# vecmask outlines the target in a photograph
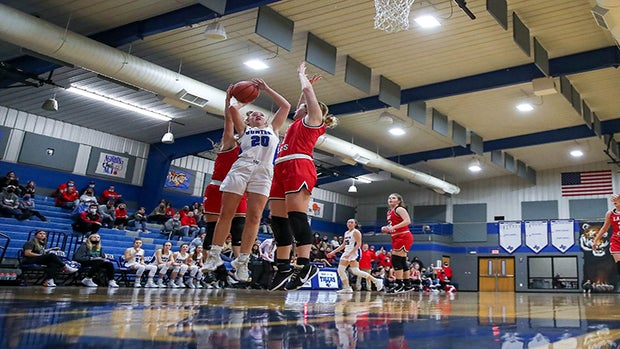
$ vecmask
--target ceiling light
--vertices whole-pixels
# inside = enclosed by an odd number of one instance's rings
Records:
[[[216,41],[221,41],[227,39],[227,35],[224,26],[219,22],[215,22],[207,25],[204,34],[206,38]]]
[[[573,157],[581,157],[585,154],[580,150],[577,149],[575,150],[570,151],[570,155]]]
[[[394,127],[388,130],[389,133],[395,136],[401,136],[405,134],[405,132],[402,128],[398,127]]]
[[[170,121],[172,117],[159,112],[153,111],[121,100],[92,91],[85,89],[82,87],[70,86],[66,91],[80,95],[88,98],[106,103],[112,105],[147,116],[160,120],[166,121]]]
[[[161,142],[165,144],[173,144],[174,142],[174,136],[172,132],[171,131],[171,122],[169,122],[168,125],[168,130],[162,137]]]
[[[474,172],[480,172],[482,169],[480,162],[478,159],[475,159],[470,162],[468,167],[469,171]]]
[[[43,110],[50,111],[58,111],[58,102],[55,98],[55,93],[54,96],[50,98],[45,101],[44,102],[41,107]]]
[[[352,185],[348,188],[348,192],[351,193],[356,193],[357,191],[357,187],[355,185],[355,179],[352,180]]]
[[[429,15],[424,15],[414,19],[418,25],[423,28],[431,28],[436,27],[441,25],[439,21],[433,16]]]
[[[521,112],[529,112],[535,109],[534,108],[531,103],[521,103],[516,106],[516,109],[520,111]]]
[[[252,60],[245,61],[244,64],[249,67],[255,70],[263,70],[269,68],[269,66],[261,60],[257,59],[250,59]]]
[[[357,177],[356,180],[361,183],[368,184],[372,183],[372,180],[369,179],[364,177]]]

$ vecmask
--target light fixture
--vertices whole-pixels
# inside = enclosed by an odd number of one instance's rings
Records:
[[[52,97],[44,101],[44,102],[41,107],[43,110],[52,111],[58,111],[58,102],[55,97],[56,96],[55,93]]]
[[[263,60],[257,59],[251,59],[249,60],[244,62],[244,64],[252,69],[257,70],[263,70],[269,68],[269,67]]]
[[[361,183],[368,184],[372,183],[372,180],[369,179],[362,176],[354,178],[359,182]]]
[[[217,41],[221,41],[227,39],[227,34],[223,25],[218,21],[217,21],[207,25],[204,32],[205,37],[212,40]]]
[[[473,159],[469,164],[468,168],[470,172],[480,172],[482,169],[480,161],[477,159]]]
[[[422,28],[426,29],[436,27],[441,25],[439,21],[433,16],[429,15],[424,15],[418,17],[414,19],[417,24]]]
[[[355,179],[352,179],[352,185],[348,188],[348,192],[351,193],[356,193],[357,191],[357,187],[355,185]]]
[[[579,150],[580,149],[575,149],[571,151],[569,153],[571,156],[576,158],[581,157],[584,155],[583,151]]]
[[[170,121],[172,117],[156,111],[150,110],[140,106],[132,104],[128,102],[108,96],[102,94],[98,92],[88,90],[82,87],[73,86],[73,85],[66,90],[66,91],[83,96],[88,98],[106,103],[112,105],[147,116],[160,120],[166,121]]]
[[[389,125],[393,124],[394,120],[393,115],[390,113],[386,111],[383,111],[380,115],[378,121],[383,124]]]
[[[168,125],[168,130],[162,137],[161,142],[165,144],[173,144],[174,142],[174,136],[172,132],[171,131],[171,122],[169,122]]]
[[[534,108],[531,103],[526,102],[522,102],[516,105],[516,109],[521,112],[529,112],[535,109]]]
[[[405,134],[405,131],[400,127],[394,127],[390,129],[389,128],[388,132],[393,135],[396,136],[401,136]]]

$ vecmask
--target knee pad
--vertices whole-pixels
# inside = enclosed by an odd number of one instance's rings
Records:
[[[398,270],[404,270],[406,267],[406,258],[401,256],[393,255],[392,257],[392,261],[393,269],[397,271]]]
[[[244,228],[245,222],[245,217],[234,217],[231,223],[230,233],[232,238],[231,241],[232,246],[241,246],[242,234]]]
[[[367,273],[362,272],[359,268],[349,268],[352,274],[353,274],[359,277],[357,278],[363,278],[367,277]]]
[[[272,221],[271,223],[275,242],[276,242],[277,246],[289,246],[293,244],[293,239],[292,237],[288,219],[283,217],[272,216]]]
[[[348,276],[346,271],[346,267],[342,265],[339,265],[337,269],[337,272],[341,280],[348,280]]]
[[[211,249],[211,247],[214,235],[215,227],[217,222],[213,222],[207,222],[205,231],[206,235],[205,238],[203,242],[203,247],[205,251],[207,251]]]
[[[297,246],[303,246],[312,244],[313,234],[308,222],[307,218],[307,214],[302,212],[288,212],[290,228],[297,244]]]

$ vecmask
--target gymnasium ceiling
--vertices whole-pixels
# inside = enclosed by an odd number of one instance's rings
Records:
[[[620,52],[611,34],[597,25],[590,11],[595,2],[585,0],[508,0],[508,31],[487,12],[485,0],[467,0],[467,8],[477,17],[473,21],[451,0],[418,0],[412,5],[410,17],[432,11],[440,17],[441,27],[423,30],[412,19],[408,30],[390,33],[373,28],[375,8],[372,0],[343,0],[229,1],[222,17],[196,1],[186,0],[3,0],[2,4],[35,16],[75,33],[86,36],[165,68],[222,90],[235,81],[260,77],[294,104],[300,95],[296,67],[305,57],[308,32],[338,48],[335,75],[309,64],[309,73],[319,72],[324,78],[314,87],[318,95],[340,119],[338,127],[327,132],[331,135],[365,148],[397,163],[457,185],[470,181],[509,175],[528,181],[490,161],[490,151],[502,151],[535,171],[609,161],[604,140],[587,127],[583,117],[561,93],[535,97],[531,79],[545,76],[512,38],[512,12],[516,13],[548,53],[550,73],[559,89],[559,78],[564,77],[600,120],[603,133],[612,134],[619,128],[620,112]],[[168,123],[121,110],[69,93],[62,88],[76,84],[174,116],[173,133],[178,138],[222,129],[222,118],[195,107],[183,110],[162,102],[154,93],[143,90],[136,91],[97,77],[96,73],[77,67],[60,66],[26,55],[21,47],[0,40],[0,60],[6,64],[0,76],[0,105],[147,143],[159,143]],[[321,188],[346,194],[353,176],[369,173],[371,177],[384,179],[370,184],[357,183],[357,197],[382,193],[414,189],[413,184],[371,173],[360,165],[351,166],[324,152],[317,152],[316,157],[321,173]],[[466,169],[475,156],[469,149],[434,131],[430,120],[424,125],[407,117],[407,103],[425,102],[429,116],[431,107],[484,140],[484,154],[476,156],[484,169],[475,175]],[[295,23],[291,51],[279,47],[254,32],[259,4],[267,6]],[[345,64],[348,55],[373,70],[369,94],[345,82]],[[388,107],[378,99],[380,76],[401,86],[401,108]],[[205,27],[217,20],[224,26],[229,37],[216,43],[204,36]],[[380,114],[387,111],[394,116],[394,123],[404,126],[406,134],[397,138],[387,133],[388,125],[379,121]],[[250,55],[266,59],[271,68],[256,72],[242,64]],[[536,105],[533,111],[524,114],[515,110],[516,101],[529,97]],[[60,106],[57,112],[42,110],[41,103],[55,93]],[[586,155],[578,159],[571,158],[567,152],[580,147]],[[255,104],[270,108],[269,101],[261,97]],[[34,83],[19,87],[18,79]],[[28,74],[13,74],[14,67]]]

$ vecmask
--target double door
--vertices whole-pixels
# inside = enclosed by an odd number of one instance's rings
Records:
[[[479,260],[479,274],[478,278],[479,282],[479,292],[515,292],[515,261],[514,257],[481,257]]]

